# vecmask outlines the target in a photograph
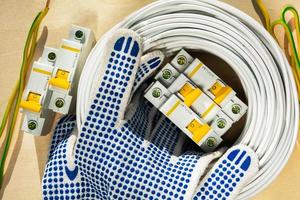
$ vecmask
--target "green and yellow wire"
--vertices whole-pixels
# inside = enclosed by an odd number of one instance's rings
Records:
[[[300,88],[299,90],[300,84],[300,70],[299,49],[300,45],[299,38],[300,40],[299,25],[299,16],[296,9],[294,7],[288,6],[283,9],[283,10],[281,14],[281,19],[274,21],[271,25],[271,27],[274,34],[276,26],[281,26],[283,27],[285,31],[285,35],[287,38],[289,42],[289,47],[286,51],[286,55],[288,56],[290,55],[291,60],[290,64],[291,64],[292,69],[296,82],[298,90],[298,98],[300,94]],[[296,35],[297,45],[294,37],[293,32],[287,21],[285,17],[287,12],[291,12],[293,14],[294,18]],[[298,45],[298,49],[297,51],[297,47]]]
[[[5,110],[0,128],[0,137],[4,136],[6,137],[3,145],[5,145],[0,160],[0,187],[2,186],[3,180],[4,171],[5,163],[11,142],[12,137],[16,122],[19,111],[19,105],[22,98],[22,94],[24,89],[27,72],[31,63],[36,49],[38,33],[40,25],[42,21],[46,15],[49,9],[49,4],[50,0],[47,1],[45,8],[37,14],[31,26],[28,34],[23,52],[22,64],[21,66],[19,79],[9,99],[9,101]],[[3,134],[5,129],[6,127],[6,135]],[[9,121],[9,117],[11,120]]]
[[[272,32],[271,27],[271,21],[269,13],[267,9],[262,0],[256,0],[257,5],[259,8],[261,13],[264,17],[265,23],[265,28],[270,32]]]
[[[269,13],[267,9],[262,0],[256,0],[256,2],[259,8],[262,15],[264,16],[265,24],[266,29],[270,32],[280,45],[279,39],[276,36],[275,32],[275,28],[278,26],[282,26],[283,27],[285,31],[285,35],[287,38],[289,43],[288,44],[288,49],[284,49],[286,56],[290,57],[290,63],[293,75],[294,75],[298,93],[298,98],[300,101],[300,58],[299,60],[300,54],[300,30],[299,15],[297,11],[294,7],[290,6],[286,6],[282,11],[281,16],[281,18],[271,23],[271,21]],[[295,26],[295,29],[296,41],[293,34],[292,26],[291,28],[286,18],[286,15],[289,11],[293,14]],[[297,39],[297,44],[296,42]]]

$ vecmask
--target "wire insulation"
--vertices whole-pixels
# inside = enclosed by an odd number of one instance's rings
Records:
[[[2,187],[3,179],[3,175],[8,152],[9,152],[11,141],[16,123],[17,118],[19,111],[19,106],[24,88],[25,84],[26,75],[33,58],[35,52],[37,41],[39,27],[42,21],[48,12],[49,8],[49,0],[48,0],[45,7],[43,11],[39,12],[35,18],[31,26],[28,34],[23,52],[23,58],[20,73],[19,79],[15,87],[7,105],[2,121],[0,129],[0,137],[4,136],[4,131],[7,126],[7,135],[5,135],[4,149],[1,156],[0,163],[0,187]],[[11,120],[9,124],[8,118],[11,117]]]
[[[225,3],[215,0],[160,0],[148,5],[132,14],[105,34],[97,44],[89,56],[82,72],[79,84],[77,100],[77,123],[79,131],[86,116],[89,106],[89,102],[94,93],[93,83],[103,75],[101,68],[102,53],[108,36],[115,30],[119,28],[128,28],[134,30],[144,38],[143,47],[144,53],[156,49],[161,49],[169,56],[173,55],[182,48],[194,51],[206,51],[220,57],[229,64],[240,78],[248,100],[248,110],[246,124],[237,143],[246,144],[255,150],[260,160],[260,169],[258,173],[239,195],[237,199],[245,199],[254,195],[269,185],[281,171],[289,159],[295,144],[297,135],[299,114],[297,90],[290,65],[276,42],[268,32],[256,21],[241,11]]]
[[[282,26],[284,30],[284,34],[288,41],[288,49],[283,47],[281,48],[285,51],[285,55],[289,58],[289,60],[295,80],[297,88],[298,94],[298,98],[300,101],[300,59],[299,61],[300,53],[300,28],[299,15],[297,11],[294,7],[290,6],[286,6],[282,11],[281,16],[281,18],[271,23],[271,21],[269,13],[267,9],[262,0],[256,0],[256,3],[258,6],[262,15],[263,15],[265,22],[265,27],[273,36],[277,41],[280,45],[280,41],[276,34],[275,28],[278,26]],[[292,28],[290,24],[287,20],[287,15],[289,12],[291,13],[293,18],[291,19],[294,25],[296,38],[294,38],[293,32]]]

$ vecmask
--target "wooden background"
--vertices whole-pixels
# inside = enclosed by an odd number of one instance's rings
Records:
[[[149,0],[53,0],[50,6],[50,10],[47,16],[44,24],[48,25],[44,29],[40,44],[38,48],[37,57],[40,53],[45,42],[49,46],[57,47],[61,38],[66,37],[71,24],[81,25],[93,29],[97,39],[115,24],[132,12],[153,1]],[[21,57],[25,39],[30,25],[37,12],[43,8],[45,2],[38,0],[1,0],[0,3],[0,101],[0,116],[2,117],[8,99],[14,85],[18,77],[21,61]],[[30,135],[21,133],[17,128],[14,135],[10,155],[12,154],[7,161],[7,166],[6,175],[3,188],[0,192],[0,199],[9,200],[30,200],[41,199],[41,180],[47,156],[47,152],[50,135],[42,137],[34,137]],[[300,147],[298,143],[288,164],[278,178],[265,190],[253,198],[256,200],[266,200],[270,199],[279,200],[296,200],[300,199]],[[295,6],[300,10],[300,0],[265,0],[267,6],[273,19],[278,18],[281,8],[286,4],[291,4]],[[226,2],[242,10],[256,19],[260,20],[254,9],[251,0],[223,0]],[[204,59],[210,61],[209,57],[202,55]]]

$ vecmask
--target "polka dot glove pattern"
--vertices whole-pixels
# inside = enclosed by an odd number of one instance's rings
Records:
[[[198,152],[183,152],[182,148],[185,137],[176,126],[163,116],[148,102],[143,98],[142,91],[138,87],[155,69],[162,62],[154,59],[141,59],[141,39],[135,32],[123,29],[117,31],[107,43],[107,48],[103,58],[106,62],[103,66],[103,70],[99,75],[98,88],[92,99],[89,111],[80,130],[76,130],[76,120],[74,115],[65,116],[60,119],[55,129],[49,155],[49,160],[46,167],[43,179],[43,196],[44,200],[57,199],[191,199],[195,193],[201,177],[210,162],[220,156],[223,152],[216,152],[204,155]],[[159,63],[155,67],[153,63]],[[134,90],[136,94],[132,96]]]
[[[210,172],[204,177],[199,186],[198,191],[193,198],[193,200],[227,200],[234,199],[249,181],[258,173],[259,167],[259,160],[257,155],[252,149],[245,145],[240,144],[232,147],[222,156],[214,166]]]

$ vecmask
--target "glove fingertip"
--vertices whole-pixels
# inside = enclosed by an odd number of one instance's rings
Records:
[[[141,58],[141,64],[136,75],[136,77],[134,83],[133,90],[131,95],[133,95],[143,82],[149,78],[159,66],[163,63],[164,59],[164,55],[161,51],[157,50],[154,51],[149,53],[148,53]]]
[[[149,65],[149,68],[152,69],[159,67],[164,60],[165,57],[162,51],[158,50],[154,50],[156,51],[153,51],[143,56],[142,56],[141,60],[141,64],[145,63],[143,64],[147,65],[145,64]]]

